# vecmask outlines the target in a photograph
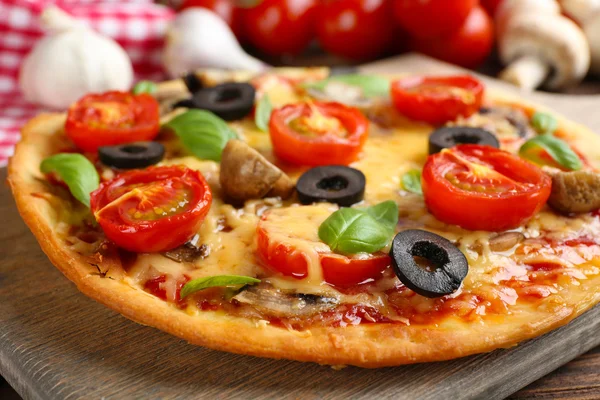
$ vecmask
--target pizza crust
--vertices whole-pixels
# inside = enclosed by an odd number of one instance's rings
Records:
[[[134,288],[123,281],[102,277],[86,258],[71,250],[57,234],[57,227],[60,222],[55,206],[37,194],[51,194],[49,186],[42,181],[39,166],[42,159],[58,151],[65,114],[43,114],[28,122],[23,129],[21,139],[10,162],[8,181],[12,190],[20,213],[53,264],[85,294],[134,321],[160,329],[195,344],[218,350],[263,357],[281,358],[335,365],[353,365],[370,368],[422,362],[446,360],[512,346],[523,340],[538,336],[568,322],[600,301],[600,275],[583,281],[578,289],[571,288],[534,307],[527,307],[510,315],[502,315],[475,323],[468,323],[458,318],[448,318],[438,325],[370,324],[342,327],[319,327],[304,331],[296,331],[272,326],[267,323],[229,315],[222,312],[204,311],[190,314],[142,290]],[[597,163],[600,158],[600,146],[594,134],[581,126],[561,119],[561,123],[573,132],[588,156]]]

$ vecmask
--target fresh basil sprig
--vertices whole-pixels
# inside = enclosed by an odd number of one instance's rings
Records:
[[[538,133],[543,134],[550,133],[554,133],[558,127],[558,122],[556,118],[552,115],[547,113],[541,112],[536,112],[531,119],[531,123],[533,127]]]
[[[90,193],[98,188],[99,184],[99,176],[94,166],[87,158],[80,154],[76,153],[63,153],[51,156],[43,160],[40,166],[41,172],[46,174],[54,172],[65,182],[73,196],[82,203],[90,208]]]
[[[220,162],[222,151],[229,140],[238,138],[238,136],[227,124],[224,120],[209,111],[193,109],[186,112],[174,118],[165,125],[166,128],[173,130],[180,139],[184,146],[196,156],[201,159],[207,159]]]
[[[330,215],[320,226],[318,232],[319,238],[334,251],[344,254],[373,253],[381,249],[387,245],[394,235],[394,229],[398,220],[398,206],[392,201],[387,201],[366,209],[350,208],[342,208]]]
[[[421,171],[417,169],[412,169],[404,174],[401,179],[402,188],[407,191],[410,192],[421,195],[423,194],[422,190],[421,181]]]
[[[225,287],[232,286],[253,284],[261,282],[259,279],[245,276],[231,275],[224,275],[220,276],[215,276],[199,278],[187,282],[183,287],[180,293],[180,297],[184,298],[189,295],[202,290],[213,287]]]
[[[373,75],[348,74],[346,75],[336,75],[320,81],[304,83],[306,84],[302,85],[306,88],[313,88],[319,90],[323,90],[330,82],[340,82],[350,86],[355,86],[361,89],[365,97],[376,97],[389,95],[390,89],[390,81],[382,77]]]
[[[133,87],[132,92],[132,93],[137,95],[138,94],[144,93],[153,94],[157,92],[158,88],[158,87],[154,82],[145,80],[139,82]]]
[[[522,145],[519,151],[520,156],[533,162],[540,165],[546,165],[547,163],[540,155],[543,150],[557,163],[566,169],[574,171],[582,168],[582,163],[580,158],[571,148],[567,143],[562,140],[557,138],[550,134],[543,134],[535,137],[529,140]]]
[[[273,107],[271,102],[269,96],[265,94],[261,98],[257,106],[255,114],[255,121],[256,125],[260,130],[264,131],[268,131],[268,127]]]

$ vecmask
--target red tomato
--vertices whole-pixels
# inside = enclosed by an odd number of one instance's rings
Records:
[[[445,34],[458,30],[463,24],[472,8],[478,4],[478,0],[394,0],[394,15],[400,26],[414,36],[426,38],[439,37]]]
[[[314,37],[314,15],[316,0],[262,0],[255,7],[243,9],[243,23],[248,41],[257,48],[270,55],[293,54],[300,53]]]
[[[368,121],[358,109],[349,107],[338,103],[313,102],[287,105],[272,112],[270,123],[270,136],[275,154],[282,160],[299,165],[346,165],[356,160],[368,136]]]
[[[160,275],[147,281],[144,285],[144,290],[165,301],[169,301],[183,305],[184,303],[181,298],[180,293],[183,287],[191,279],[185,275],[181,278],[176,281],[175,293],[167,293],[165,282],[167,281],[167,275]],[[174,297],[170,298],[168,296],[169,294]]]
[[[345,286],[357,285],[370,279],[377,279],[382,273],[392,262],[387,254],[380,252],[372,255],[367,258],[353,258],[328,252],[319,254],[320,261],[324,280],[332,285]],[[307,277],[308,273],[308,262],[306,256],[295,248],[286,243],[274,241],[270,237],[268,228],[264,222],[269,218],[269,212],[262,217],[257,227],[257,250],[260,258],[269,268],[286,276],[292,276],[299,279]]]
[[[65,128],[67,136],[74,142],[76,146],[85,151],[94,152],[101,146],[151,140],[159,133],[159,106],[157,101],[148,94],[134,95],[128,92],[111,91],[103,94],[91,94],[85,96],[69,108]]]
[[[536,166],[508,152],[487,146],[475,145],[460,145],[450,149],[446,149],[439,153],[429,156],[423,170],[422,185],[425,202],[430,212],[437,218],[446,223],[458,225],[466,229],[475,230],[500,231],[519,227],[541,209],[549,197],[551,188],[551,179]]]
[[[319,41],[324,49],[337,55],[358,60],[375,58],[380,55],[391,46],[394,36],[395,30],[392,12],[391,3],[386,0],[324,0],[317,9],[319,17],[316,23],[316,28]]]
[[[234,0],[185,0],[181,6],[181,10],[193,7],[201,7],[206,8],[214,12],[222,18],[229,26],[238,39],[242,39],[242,25],[240,9],[236,7]]]
[[[480,0],[482,5],[491,17],[494,17],[497,10],[499,6],[504,0]]]
[[[423,39],[415,38],[412,42],[412,48],[420,52],[438,59],[468,68],[474,68],[482,64],[492,51],[494,40],[494,32],[492,20],[484,10],[479,6],[472,9],[472,10],[462,26],[459,30],[451,34],[438,38]]]
[[[134,252],[158,252],[170,250],[184,244],[196,234],[208,212],[212,201],[212,194],[210,188],[201,173],[181,166],[169,166],[167,167],[151,167],[144,170],[133,170],[119,175],[110,181],[102,183],[98,189],[91,193],[91,208],[106,237],[122,248]]]
[[[477,111],[481,106],[484,90],[483,84],[472,76],[466,75],[462,76],[440,77],[410,77],[401,79],[392,83],[391,95],[396,109],[401,113],[412,119],[426,122],[432,124],[440,124],[454,120],[460,116],[468,117]]]

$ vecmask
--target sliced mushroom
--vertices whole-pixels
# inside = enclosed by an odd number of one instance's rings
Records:
[[[332,101],[363,109],[369,108],[375,104],[376,104],[376,100],[372,98],[368,98],[364,96],[363,92],[359,87],[345,84],[341,82],[331,81],[321,90],[314,88],[309,88],[307,91],[310,96],[318,100],[327,101]]]
[[[548,202],[551,207],[560,212],[566,214],[590,212],[600,208],[600,174],[592,171],[579,171],[565,172],[552,168],[545,167],[544,171],[550,175],[552,179],[552,190]]]
[[[276,289],[270,285],[266,284],[260,284],[256,286],[251,286],[234,296],[233,299],[241,303],[250,305],[262,312],[272,316],[281,317],[307,317],[318,314],[336,307],[339,303],[339,299],[332,296],[321,296],[317,295],[286,292]]]
[[[489,246],[490,250],[497,252],[507,251],[525,239],[525,237],[522,233],[518,232],[506,232],[498,235],[494,237],[489,240]]]
[[[536,133],[529,127],[529,117],[522,111],[513,107],[507,106],[499,106],[482,107],[477,114],[485,120],[487,119],[491,131],[501,137],[508,136],[517,136],[523,138],[527,138],[534,135]],[[487,127],[481,126],[485,129]]]
[[[220,176],[221,187],[226,197],[235,201],[243,201],[251,199],[259,199],[267,196],[286,198],[290,197],[294,190],[294,182],[282,171],[270,162],[256,150],[239,140],[230,140],[224,149],[222,154]]]
[[[187,243],[177,248],[163,253],[162,254],[166,257],[175,261],[180,262],[193,262],[198,259],[203,259],[207,257],[210,253],[210,249],[207,245],[203,244],[199,246],[196,246],[190,243]]]

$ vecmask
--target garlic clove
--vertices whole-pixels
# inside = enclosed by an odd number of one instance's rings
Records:
[[[190,71],[202,68],[235,69],[253,71],[263,71],[268,65],[244,52],[228,25],[218,16],[211,11],[203,8],[190,8],[180,13],[172,22],[167,33],[166,43],[163,58],[164,67],[172,77],[178,77]]]

